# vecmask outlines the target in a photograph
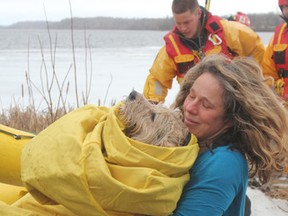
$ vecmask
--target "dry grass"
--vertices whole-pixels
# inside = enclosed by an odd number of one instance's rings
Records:
[[[15,107],[11,107],[0,114],[0,123],[7,126],[21,130],[34,133],[38,133],[44,129],[58,119],[67,113],[63,108],[58,108],[51,116],[51,113],[47,111],[43,110],[38,112],[31,106],[25,107],[27,108],[22,108],[18,106],[13,106]],[[71,107],[68,111],[72,111]]]

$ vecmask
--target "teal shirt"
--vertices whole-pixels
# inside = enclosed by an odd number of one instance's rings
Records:
[[[190,171],[190,181],[186,184],[173,216],[244,216],[245,199],[248,182],[248,167],[247,162],[242,154],[237,151],[230,150],[229,146],[221,146],[212,150],[208,150],[200,154]]]

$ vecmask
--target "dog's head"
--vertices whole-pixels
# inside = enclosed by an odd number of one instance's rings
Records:
[[[186,145],[190,138],[189,136],[190,134],[187,128],[183,122],[183,113],[179,110],[173,110],[167,107],[162,104],[152,104],[147,100],[143,96],[143,95],[133,90],[129,95],[124,102],[124,104],[120,110],[121,117],[125,123],[126,131],[125,129],[125,134],[129,137],[142,142],[159,146],[168,146],[172,147],[177,146]]]

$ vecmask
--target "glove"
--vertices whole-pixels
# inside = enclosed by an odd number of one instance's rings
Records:
[[[283,96],[285,82],[284,82],[283,78],[278,79],[275,83],[275,91],[279,96]]]

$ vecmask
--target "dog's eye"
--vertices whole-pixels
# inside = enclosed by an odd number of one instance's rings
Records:
[[[152,112],[151,114],[151,118],[152,122],[154,122],[156,115],[157,114]]]

